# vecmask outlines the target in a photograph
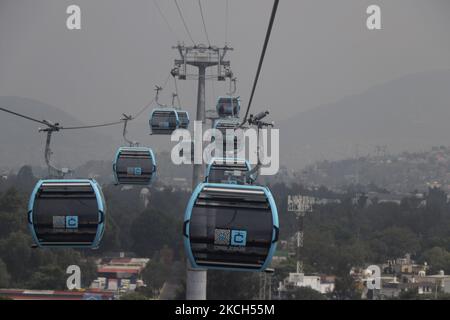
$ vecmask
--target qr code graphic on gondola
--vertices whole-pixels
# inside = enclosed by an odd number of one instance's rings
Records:
[[[215,233],[214,244],[217,245],[229,245],[230,243],[231,234],[230,230],[226,229],[215,229]]]
[[[66,226],[66,217],[64,216],[53,216],[53,228],[56,229],[64,229]]]
[[[142,168],[138,167],[128,167],[127,170],[127,174],[130,175],[134,176],[138,176],[142,175]]]

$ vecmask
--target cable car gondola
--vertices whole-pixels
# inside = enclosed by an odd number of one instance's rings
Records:
[[[182,129],[188,129],[190,121],[188,112],[186,111],[181,110],[177,110],[177,112],[179,120],[179,128]]]
[[[33,192],[30,198],[28,212],[28,223],[35,244],[39,247],[60,247],[83,248],[97,248],[100,242],[104,232],[106,208],[103,194],[99,185],[95,180],[82,179],[78,180],[40,180],[35,187]]]
[[[172,134],[175,130],[179,128],[180,124],[180,120],[176,109],[167,107],[162,108],[157,108],[152,111],[149,122],[151,130],[151,134],[160,135],[168,135]]]
[[[193,268],[250,271],[262,271],[267,268],[275,251],[279,232],[278,214],[275,202],[269,189],[261,186],[255,186],[228,184],[219,184],[203,183],[198,185],[191,197],[185,212],[183,231],[185,249],[190,262]]]
[[[224,119],[219,119],[214,122],[213,128],[220,131],[222,134],[223,141],[223,145],[222,149],[224,154],[220,156],[225,156],[230,153],[235,154],[243,147],[239,143],[238,138],[235,134],[235,130],[240,124],[239,118],[226,118]],[[227,145],[228,140],[230,140],[233,139],[233,150],[228,150]],[[212,143],[214,140],[212,138]]]
[[[224,96],[223,97],[219,97],[217,101],[216,108],[217,113],[221,118],[226,117],[237,117],[239,116],[240,108],[240,97]]]
[[[250,163],[246,159],[230,158],[213,158],[210,164],[208,165],[205,176],[205,182],[214,183],[222,183],[251,184],[254,180],[252,176],[247,176],[251,169]]]
[[[156,172],[156,160],[152,149],[144,147],[122,147],[118,149],[113,165],[114,176],[116,184],[144,185],[148,185],[151,183],[152,179]]]

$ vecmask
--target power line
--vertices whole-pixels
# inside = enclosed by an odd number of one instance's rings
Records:
[[[248,104],[244,119],[241,125],[241,126],[245,124],[250,110],[256,88],[262,67],[264,60],[265,55],[270,38],[271,33],[277,10],[279,2],[279,0],[274,0],[274,4],[273,6],[271,15],[265,39],[256,74],[253,85],[250,98]]]
[[[211,45],[208,34],[205,21],[202,7],[201,0],[198,0],[198,3],[202,20],[203,24],[203,27],[206,37],[209,47],[211,47]]]
[[[157,9],[159,13],[169,30],[173,35],[178,42],[179,42],[179,38],[172,27],[171,26],[168,20],[162,11],[162,10],[158,3],[157,4],[157,0],[153,0],[153,2]]]
[[[176,6],[181,19],[183,23],[185,29],[188,35],[194,46],[195,46],[195,41],[194,41],[190,31],[189,32],[189,28],[187,26],[186,22],[184,18],[180,7],[177,1],[178,0],[174,0]]]

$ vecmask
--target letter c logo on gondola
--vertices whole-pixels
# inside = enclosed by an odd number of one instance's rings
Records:
[[[69,229],[74,229],[78,228],[78,216],[67,216],[66,219],[66,228]]]
[[[247,232],[242,230],[232,230],[231,235],[231,245],[238,246],[246,246],[246,244]]]

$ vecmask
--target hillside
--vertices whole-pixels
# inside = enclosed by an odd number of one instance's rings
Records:
[[[281,162],[298,169],[309,163],[319,160],[348,158],[357,155],[365,155],[374,152],[376,146],[386,146],[389,152],[410,151],[421,151],[432,146],[441,145],[449,145],[450,129],[450,70],[423,73],[410,75],[372,88],[361,94],[348,97],[331,104],[318,107],[298,114],[283,122],[276,124],[280,128],[281,150]]]

